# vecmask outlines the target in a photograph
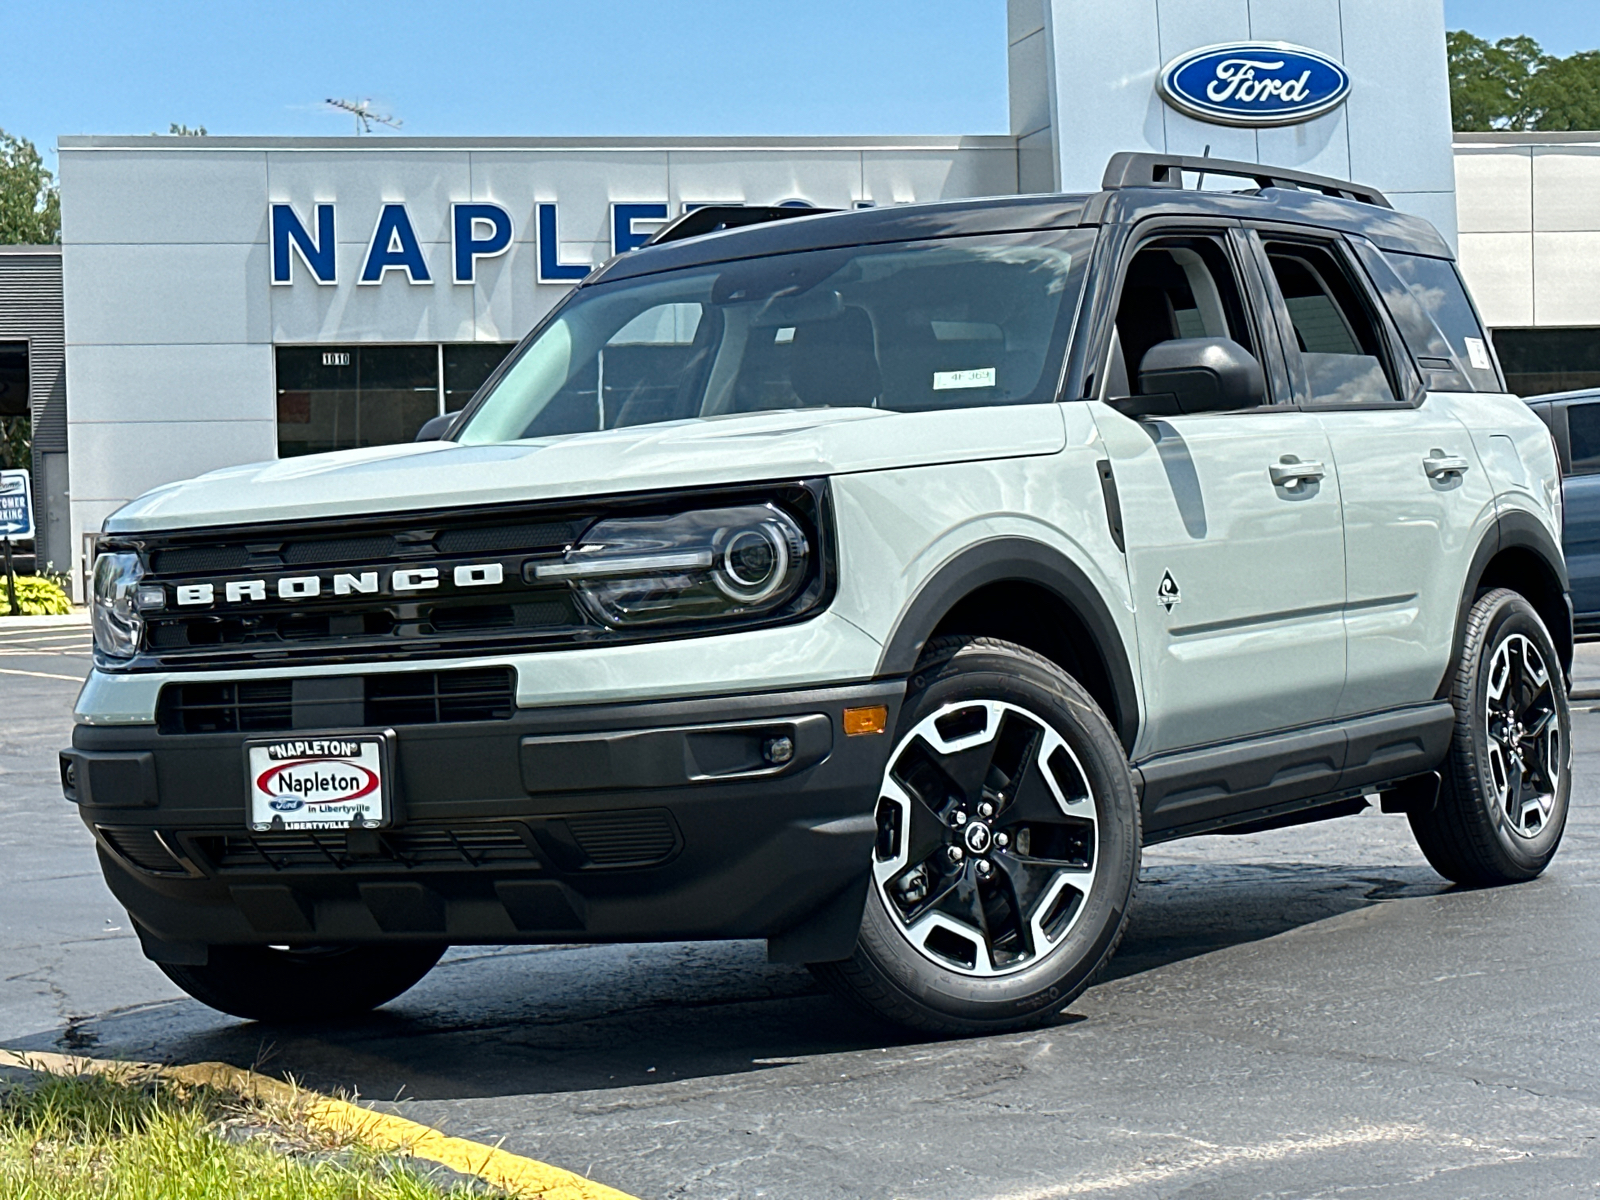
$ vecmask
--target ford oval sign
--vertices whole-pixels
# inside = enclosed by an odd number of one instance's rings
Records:
[[[1351,85],[1349,73],[1340,63],[1316,51],[1280,43],[1217,44],[1181,55],[1162,69],[1159,84],[1164,99],[1177,110],[1207,122],[1262,128],[1300,123],[1331,111],[1346,99]]]

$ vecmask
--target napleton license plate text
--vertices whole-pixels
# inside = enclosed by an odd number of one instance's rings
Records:
[[[257,830],[293,828],[327,829],[384,824],[387,817],[383,781],[383,742],[378,738],[327,738],[282,740],[251,745],[247,751],[247,770],[251,795],[250,828]]]

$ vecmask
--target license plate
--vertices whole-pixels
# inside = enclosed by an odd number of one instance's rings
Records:
[[[387,822],[385,742],[382,738],[325,736],[257,742],[246,746],[250,828],[258,831],[289,829],[335,829],[353,826],[380,826]]]

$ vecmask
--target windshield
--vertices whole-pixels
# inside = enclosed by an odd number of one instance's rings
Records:
[[[1053,401],[1094,231],[1072,230],[808,251],[676,270],[583,288],[521,352],[456,437],[462,443],[477,444],[750,412],[851,406],[916,411]]]

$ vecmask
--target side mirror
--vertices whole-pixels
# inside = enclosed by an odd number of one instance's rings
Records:
[[[422,425],[413,439],[416,442],[423,442],[441,440],[447,432],[459,414],[452,412],[433,417]]]
[[[1228,338],[1210,337],[1168,340],[1157,344],[1145,353],[1138,372],[1141,395],[1109,399],[1110,405],[1129,417],[1166,416],[1236,410],[1266,404],[1266,384],[1261,365],[1243,346]]]

